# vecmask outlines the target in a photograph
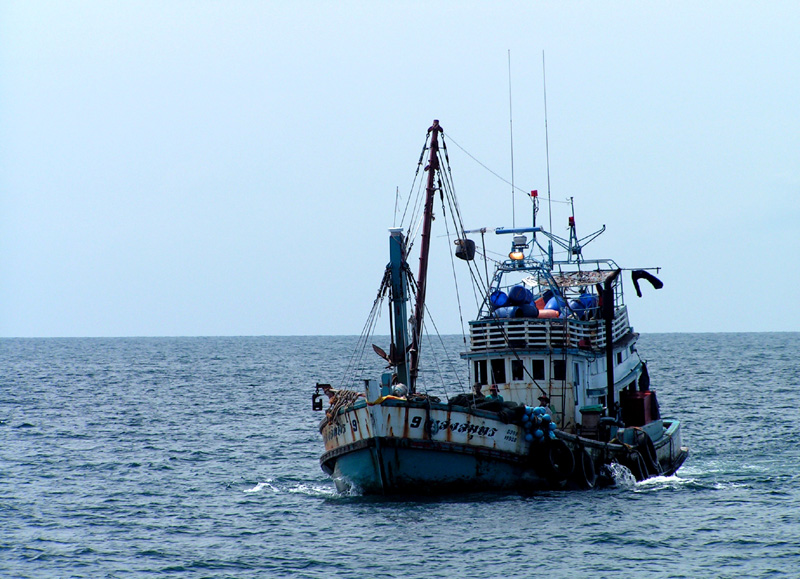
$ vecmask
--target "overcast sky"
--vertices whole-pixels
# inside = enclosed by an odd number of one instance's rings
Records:
[[[797,2],[239,2],[0,2],[0,336],[107,336],[359,334],[388,260],[388,229],[394,222],[395,190],[408,194],[427,127],[437,117],[449,136],[452,170],[467,228],[511,225],[511,188],[476,164],[453,141],[503,177],[510,178],[508,56],[511,52],[515,185],[547,191],[541,54],[545,52],[552,198],[574,197],[579,234],[609,227],[585,252],[631,267],[660,266],[665,288],[638,299],[628,284],[632,324],[641,332],[797,331],[800,326],[800,13]],[[461,333],[448,256],[434,255],[429,304],[440,333]],[[556,203],[555,232],[566,233],[566,206]],[[462,303],[466,320],[476,312],[471,291]],[[506,252],[507,239],[492,239],[493,249]]]

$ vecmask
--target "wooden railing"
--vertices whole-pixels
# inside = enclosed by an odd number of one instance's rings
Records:
[[[579,348],[579,342],[584,341],[580,346],[598,350],[604,349],[606,344],[603,320],[593,320],[583,321],[572,318],[563,319],[504,318],[470,321],[470,352],[512,348],[516,349],[561,348]],[[630,330],[627,309],[624,305],[616,309],[612,329],[613,341],[620,339]]]

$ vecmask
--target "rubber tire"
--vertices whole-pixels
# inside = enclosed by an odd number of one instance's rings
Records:
[[[642,458],[647,471],[648,475],[653,476],[657,476],[662,474],[663,470],[657,458],[657,455],[653,441],[648,434],[644,431],[644,439],[637,445],[637,449]]]
[[[547,477],[553,481],[562,482],[569,478],[572,474],[575,468],[575,459],[568,445],[561,439],[549,440],[544,455],[544,461],[547,471]]]
[[[637,450],[631,450],[623,464],[629,469],[637,482],[639,482],[648,478],[648,472],[644,460],[641,455]]]
[[[574,454],[575,467],[571,479],[579,489],[586,490],[591,490],[597,485],[597,475],[592,458],[588,451],[584,448],[576,448]]]

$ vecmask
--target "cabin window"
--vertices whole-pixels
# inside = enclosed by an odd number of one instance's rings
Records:
[[[544,360],[540,359],[533,359],[532,362],[532,375],[533,379],[538,380],[545,380],[545,367]]]
[[[505,359],[491,359],[492,384],[497,384],[506,383],[505,363]]]
[[[478,384],[485,385],[488,383],[487,378],[487,360],[479,360],[474,362],[474,381]]]
[[[577,387],[580,383],[580,366],[577,362],[574,365],[574,371],[573,382]]]
[[[553,364],[553,380],[566,380],[566,362],[563,360],[554,360],[552,366]]]
[[[511,360],[512,380],[516,381],[520,381],[524,380],[524,362],[519,359]]]
[[[617,365],[623,364],[622,363],[622,352],[618,352],[616,355]]]

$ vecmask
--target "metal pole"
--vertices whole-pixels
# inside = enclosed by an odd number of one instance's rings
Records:
[[[431,137],[425,205],[424,209],[423,228],[421,237],[420,264],[417,279],[417,295],[412,342],[409,393],[416,392],[416,380],[418,373],[419,353],[424,315],[428,261],[435,190],[435,177],[439,168],[438,151],[438,135],[442,130],[437,119],[429,129]]]

